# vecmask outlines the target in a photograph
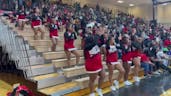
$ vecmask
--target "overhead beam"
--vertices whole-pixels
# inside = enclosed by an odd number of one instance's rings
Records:
[[[162,2],[158,2],[157,0],[151,0],[153,1],[153,5],[158,5],[166,3],[171,3],[171,0],[166,1]]]
[[[157,0],[152,0],[153,8],[153,20],[156,20],[156,18],[157,6],[163,4],[167,3],[171,3],[171,0],[166,1],[162,2],[160,2]]]
[[[158,6],[160,4],[168,3],[171,3],[171,1],[170,0],[168,1],[162,2],[158,2]]]

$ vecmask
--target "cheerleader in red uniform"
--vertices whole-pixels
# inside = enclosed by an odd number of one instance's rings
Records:
[[[33,29],[35,36],[34,34],[34,39],[37,40],[38,38],[38,32],[41,32],[41,39],[45,38],[44,37],[44,32],[42,28],[42,22],[40,14],[40,11],[37,7],[36,9],[35,7],[34,12],[32,16],[31,25]]]
[[[138,42],[138,38],[135,38],[134,41],[133,40],[131,46],[132,44],[132,55],[133,61],[132,59],[134,66],[134,79],[137,83],[138,82],[140,81],[140,77],[139,79],[138,75],[141,65],[141,45],[139,41]]]
[[[101,51],[104,55],[103,59],[105,62],[106,58],[106,52],[107,54],[106,49],[106,45],[108,38],[108,33],[106,31],[101,37],[101,41],[102,45],[101,43],[102,47],[101,45]]]
[[[93,28],[89,27],[84,30],[86,31],[83,31],[81,35],[82,39],[81,40],[81,49],[84,49],[85,41],[84,39],[86,35],[85,33],[87,32],[88,33],[93,33],[92,29]]]
[[[132,63],[132,54],[131,50],[132,52],[131,46],[131,42],[129,38],[130,37],[124,36],[122,39],[121,50],[122,48],[122,56],[123,66],[125,70],[124,79],[124,84],[127,85],[132,85],[132,83],[128,81],[128,78],[130,70],[131,67],[130,67]]]
[[[50,24],[52,20],[51,21],[52,17],[51,19],[51,14],[49,13],[43,18],[44,20],[43,25],[45,25],[45,27],[49,27],[47,26],[50,25]]]
[[[94,84],[97,77],[98,76],[99,76],[98,87],[96,90],[99,96],[103,96],[101,88],[103,82],[105,77],[105,74],[103,69],[101,57],[99,44],[98,43],[98,38],[94,35],[91,34],[93,33],[86,33],[85,35],[84,42],[85,40],[84,50],[85,64],[85,68],[89,76],[89,82],[90,94],[91,92],[90,96],[95,96],[94,91]]]
[[[54,51],[56,50],[57,42],[58,44],[58,37],[59,39],[58,34],[58,32],[59,28],[58,23],[55,18],[56,17],[52,17],[51,20],[51,22],[49,26],[50,37],[52,42],[52,45],[51,50]]]
[[[121,80],[125,73],[125,71],[123,67],[121,62],[118,61],[118,55],[117,48],[115,44],[114,37],[109,37],[109,38],[106,44],[106,52],[107,50],[106,58],[106,62],[108,67],[109,73],[109,82],[111,83],[111,87],[110,87],[112,91],[115,91],[117,87],[118,90],[119,88],[119,81]],[[118,78],[113,82],[113,70],[116,69],[120,72],[119,73]],[[115,86],[113,86],[113,84],[114,82]]]
[[[65,32],[66,22],[67,24],[66,20],[67,21],[65,17],[63,16],[64,17],[59,17],[58,19],[60,28],[61,30],[60,29],[61,32]]]
[[[29,90],[31,89],[28,89],[25,85],[21,85],[17,87],[13,90],[13,92],[8,93],[7,96],[36,96]]]
[[[22,9],[17,12],[18,17],[19,29],[22,30],[24,29],[24,27],[26,20],[26,13],[23,5],[21,8]]]
[[[66,32],[64,34],[64,48],[67,58],[67,62],[68,66],[72,65],[70,63],[71,57],[71,53],[73,53],[76,57],[76,64],[79,64],[80,59],[80,55],[77,50],[77,48],[75,48],[74,43],[75,39],[77,39],[76,34],[74,31],[73,25],[72,24],[68,24],[66,27]]]

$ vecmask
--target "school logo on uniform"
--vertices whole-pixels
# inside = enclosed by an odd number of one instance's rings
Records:
[[[57,29],[58,28],[57,25],[53,24],[50,26],[54,29]]]
[[[89,52],[89,54],[94,55],[98,54],[100,51],[100,49],[97,45],[93,47]]]
[[[109,52],[112,53],[117,51],[117,48],[114,46],[110,46]]]

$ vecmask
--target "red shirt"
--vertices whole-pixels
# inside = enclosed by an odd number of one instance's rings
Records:
[[[70,32],[65,32],[64,35],[64,47],[66,51],[66,49],[75,48],[74,46],[74,42],[76,38],[75,39],[74,33]]]
[[[150,61],[148,56],[145,54],[141,54],[141,62],[146,62]]]
[[[167,39],[164,41],[164,46],[167,47],[170,45],[171,45],[171,41]]]
[[[149,35],[150,40],[153,40],[154,39],[154,35]]]
[[[128,30],[127,27],[124,27],[123,30],[123,32],[127,33]]]

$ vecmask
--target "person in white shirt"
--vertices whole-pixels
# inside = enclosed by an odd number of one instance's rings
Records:
[[[169,51],[168,50],[167,48],[163,48],[163,50],[158,51],[156,55],[157,55],[157,58],[161,60],[163,64],[163,65],[168,66],[169,62],[168,63],[169,58],[170,60],[169,55],[165,54]]]

